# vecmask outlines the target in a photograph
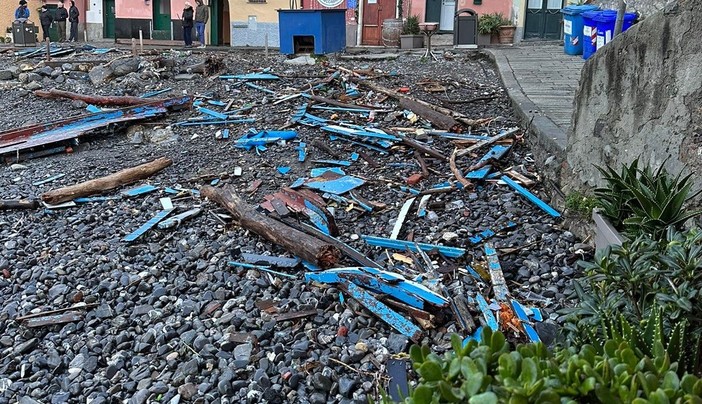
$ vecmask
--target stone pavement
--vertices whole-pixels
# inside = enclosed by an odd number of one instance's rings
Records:
[[[517,113],[525,124],[531,123],[530,129],[536,133],[550,152],[559,154],[563,153],[567,144],[566,134],[570,127],[574,98],[584,61],[581,56],[572,56],[564,54],[562,45],[550,44],[524,44],[514,47],[487,48],[488,52],[493,55],[504,83],[512,100]]]

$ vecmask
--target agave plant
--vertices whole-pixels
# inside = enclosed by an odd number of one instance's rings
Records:
[[[608,166],[605,168],[597,167],[607,183],[606,187],[596,188],[595,193],[603,214],[611,221],[616,228],[624,230],[628,235],[635,237],[641,234],[650,234],[655,239],[660,239],[664,237],[668,227],[680,229],[687,220],[702,214],[702,210],[685,211],[684,207],[685,203],[698,195],[700,191],[692,192],[691,174],[683,177],[681,173],[673,177],[666,171],[663,163],[655,172],[648,166],[640,169],[638,157],[629,165],[623,165],[620,174]]]

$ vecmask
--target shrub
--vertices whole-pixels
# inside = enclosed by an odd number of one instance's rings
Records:
[[[404,403],[433,403],[456,402],[481,403],[558,403],[575,402],[642,403],[649,401],[657,403],[678,402],[702,403],[702,381],[693,375],[685,374],[680,378],[676,372],[676,364],[672,363],[660,343],[654,343],[652,356],[639,355],[627,342],[611,340],[605,341],[601,350],[586,344],[579,349],[558,349],[552,352],[542,344],[525,344],[512,348],[500,332],[492,332],[487,326],[482,333],[481,343],[473,340],[464,345],[457,335],[452,336],[453,350],[442,356],[432,353],[428,347],[413,346],[410,351],[414,368],[420,376],[419,382]]]
[[[578,215],[586,217],[590,217],[595,206],[597,206],[597,200],[592,196],[582,193],[578,191],[573,191],[566,196],[565,205],[566,209]]]
[[[485,35],[490,35],[497,34],[502,23],[505,19],[501,13],[488,13],[480,16],[478,20],[478,33]]]
[[[415,15],[416,16],[409,16],[404,23],[402,33],[404,35],[420,35],[419,17]]]

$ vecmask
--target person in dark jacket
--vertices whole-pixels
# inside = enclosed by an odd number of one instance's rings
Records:
[[[58,26],[59,42],[66,42],[66,21],[68,18],[68,12],[64,6],[62,0],[58,5],[56,12],[56,19]]]
[[[194,18],[194,11],[192,5],[186,0],[182,16],[183,38],[185,43],[185,47],[192,47],[192,33]]]
[[[77,40],[77,32],[80,12],[79,11],[75,4],[75,1],[71,0],[71,6],[69,10],[69,14],[68,19],[70,23],[70,32],[69,41],[74,42]]]
[[[209,11],[208,6],[204,4],[202,0],[196,0],[197,4],[195,15],[195,25],[197,33],[198,40],[201,44],[201,48],[205,48],[205,26],[209,18]]]
[[[49,30],[54,20],[52,15],[45,6],[42,6],[39,17],[40,22],[42,29],[44,42],[49,36]]]
[[[28,19],[30,15],[30,12],[28,8],[27,9],[27,4],[26,0],[20,0],[19,3],[19,7],[16,9],[15,14],[15,19],[17,20],[24,21]]]

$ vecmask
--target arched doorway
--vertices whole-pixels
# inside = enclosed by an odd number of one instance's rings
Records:
[[[211,14],[210,23],[210,43],[213,45],[230,45],[231,39],[230,13],[229,8],[229,0],[210,0],[210,10]]]

